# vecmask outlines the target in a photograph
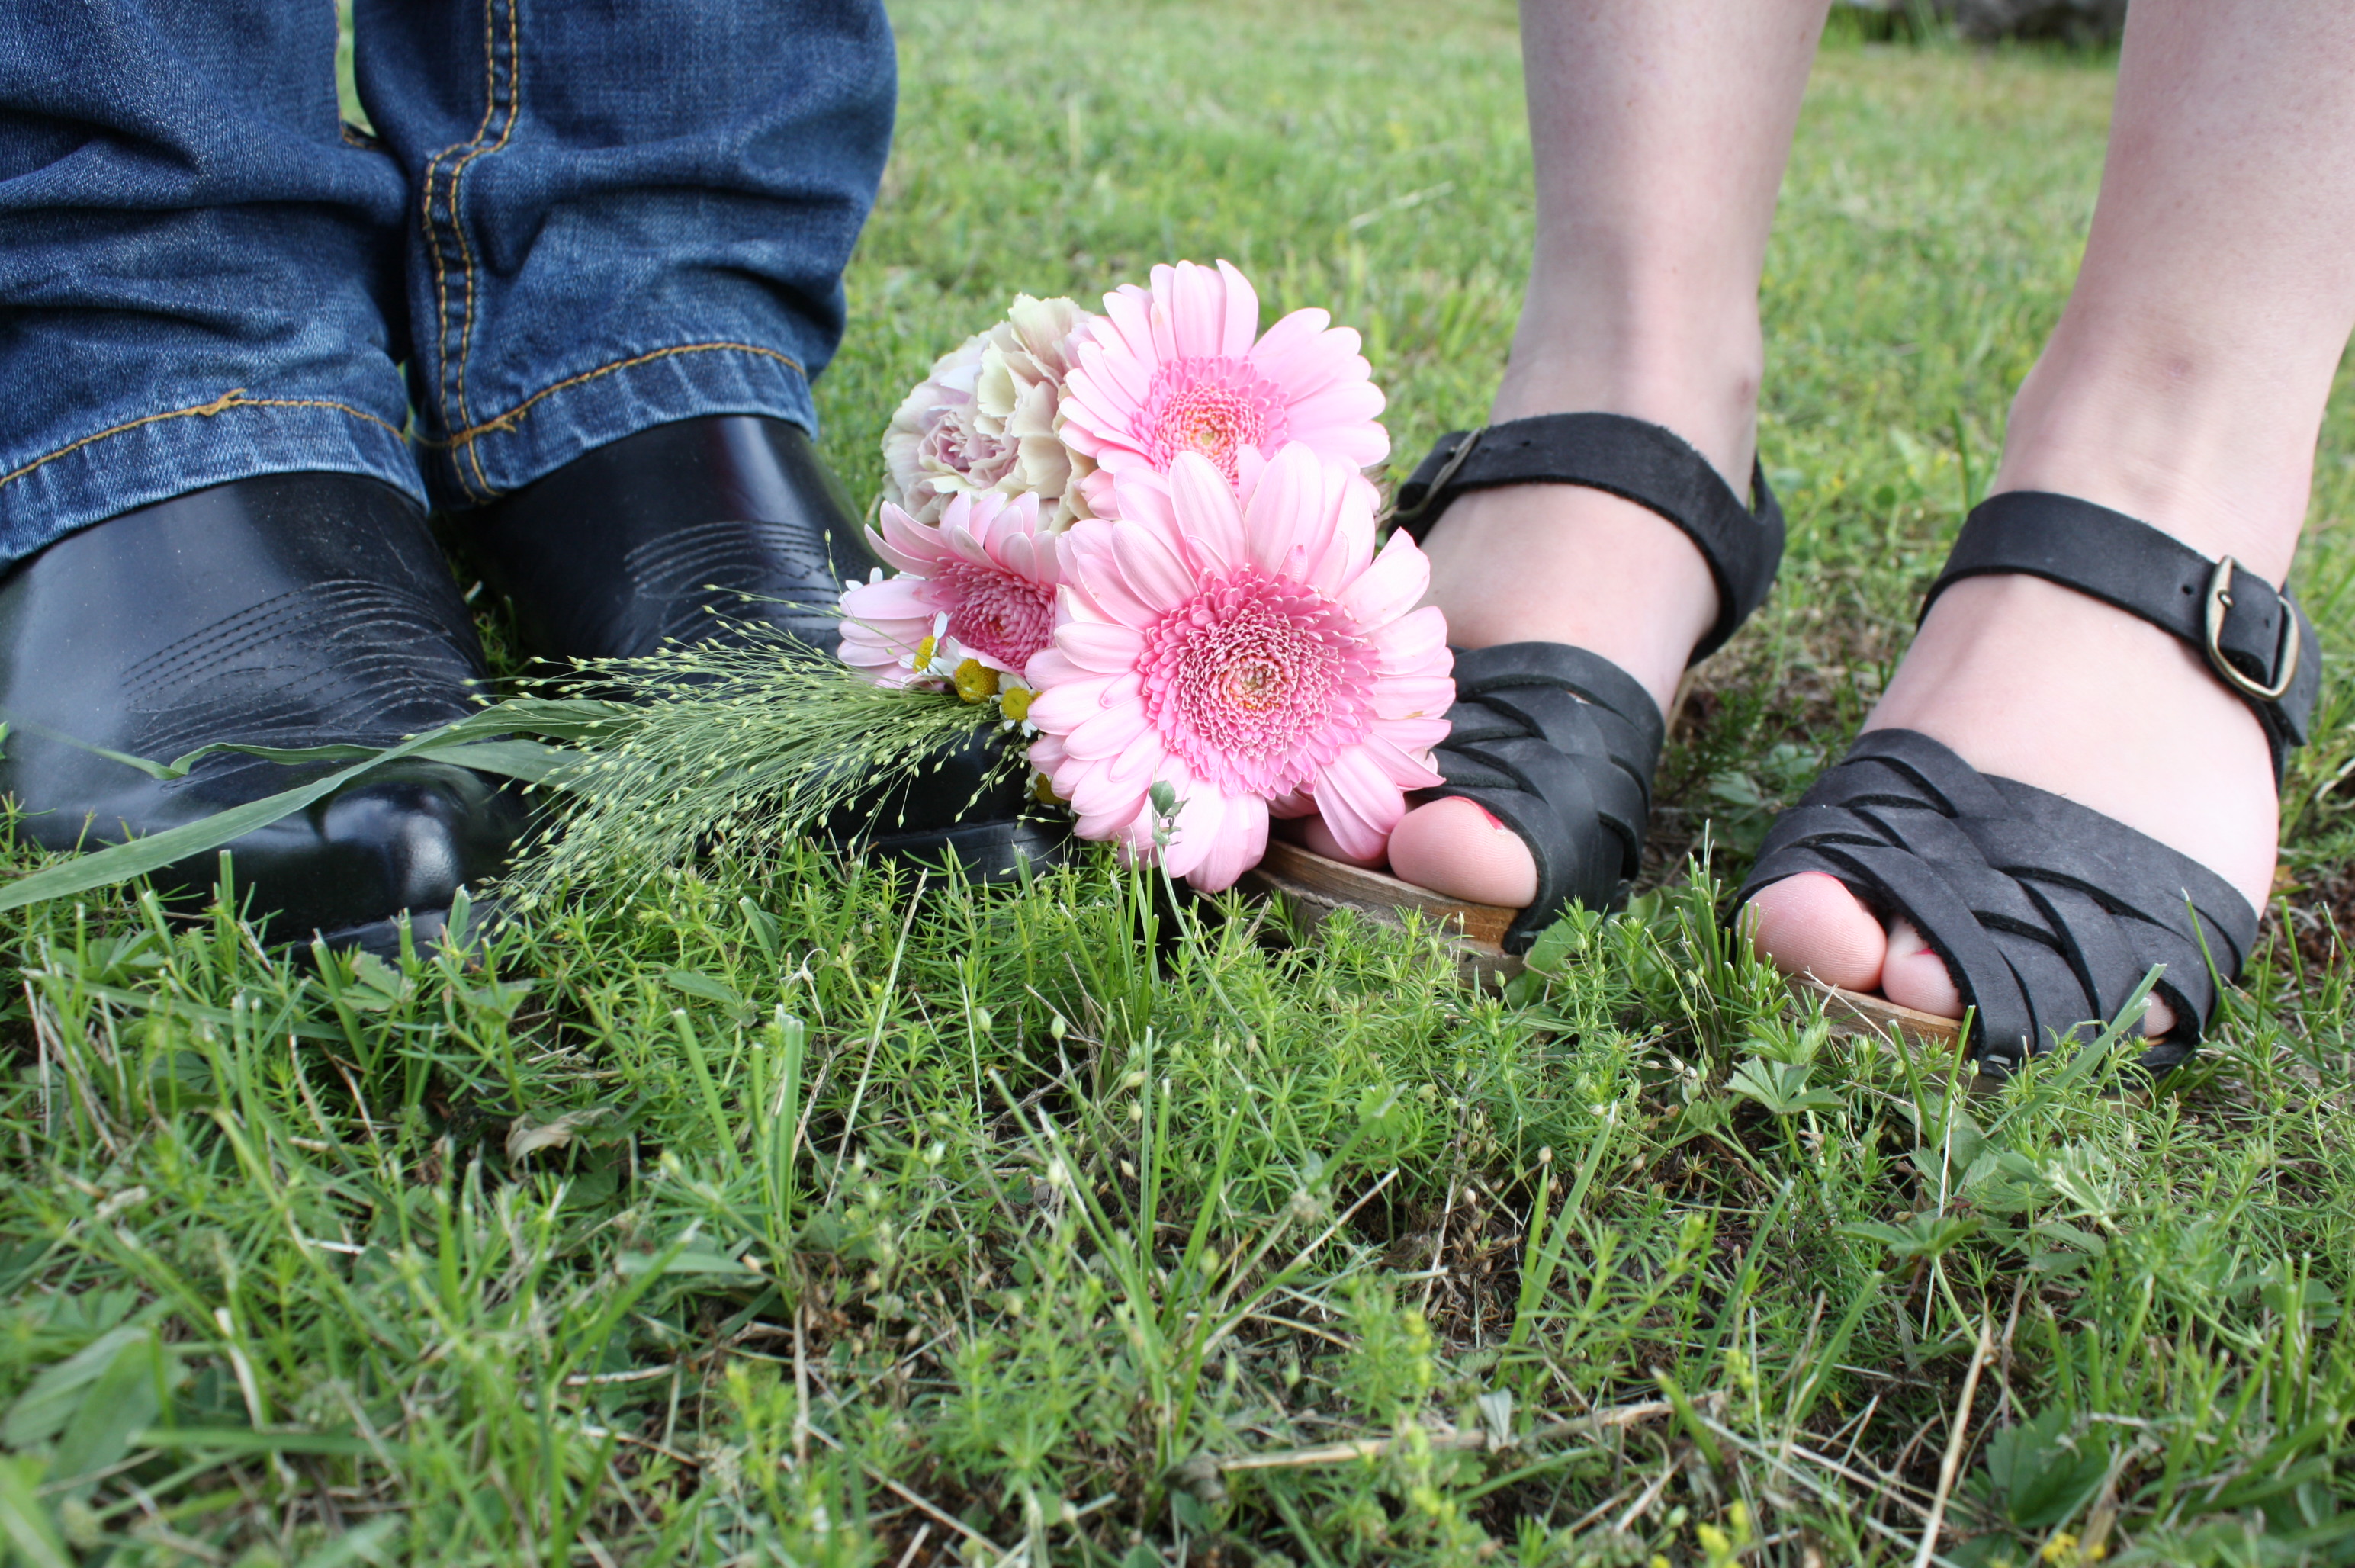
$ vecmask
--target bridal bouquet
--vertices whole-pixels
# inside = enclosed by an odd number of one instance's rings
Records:
[[[1378,859],[1411,791],[1441,783],[1427,763],[1454,696],[1443,616],[1420,603],[1429,567],[1404,532],[1376,548],[1377,491],[1361,471],[1388,456],[1382,402],[1353,332],[1303,308],[1259,334],[1257,294],[1234,267],[1156,266],[1147,287],[1120,287],[1095,315],[1065,300],[1017,299],[1006,320],[944,356],[901,405],[885,438],[886,495],[870,543],[894,573],[846,588],[840,656],[877,683],[996,704],[1002,726],[1023,739],[1042,794],[1069,805],[1082,837],[1113,842],[1209,891],[1227,888],[1264,854],[1270,818],[1318,814],[1349,854]]]
[[[1440,783],[1427,763],[1455,695],[1442,614],[1420,608],[1428,564],[1402,531],[1377,548],[1377,491],[1362,471],[1388,456],[1382,404],[1355,334],[1305,308],[1260,333],[1256,293],[1224,262],[1154,267],[1147,285],[1116,289],[1097,315],[1068,301],[1018,297],[1005,319],[941,358],[900,406],[884,439],[885,495],[869,540],[890,570],[845,586],[839,663],[749,626],[742,636],[586,667],[602,696],[585,696],[576,676],[389,748],[210,746],[168,763],[123,759],[168,779],[219,749],[312,766],[293,788],[206,819],[50,866],[0,889],[0,911],[96,888],[187,860],[299,809],[384,762],[418,755],[546,785],[570,801],[502,890],[519,907],[554,899],[627,900],[648,879],[676,874],[716,838],[749,841],[812,833],[877,787],[911,776],[980,725],[995,725],[1040,798],[1067,805],[1081,837],[1113,844],[1209,891],[1229,887],[1263,855],[1271,818],[1317,814],[1351,856],[1378,859],[1411,791]]]

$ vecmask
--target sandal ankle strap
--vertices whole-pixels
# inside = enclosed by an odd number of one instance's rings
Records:
[[[1697,449],[1664,427],[1616,413],[1586,412],[1535,416],[1444,436],[1399,491],[1393,520],[1420,542],[1455,498],[1469,491],[1529,483],[1560,483],[1600,489],[1650,509],[1686,533],[1704,556],[1719,592],[1717,621],[1691,655],[1694,663],[1717,649],[1762,603],[1774,581],[1785,543],[1785,520],[1760,466],[1753,464],[1753,505],[1747,507]]]
[[[2251,708],[2265,729],[2278,784],[2288,748],[2305,743],[2320,682],[2321,651],[2315,628],[2291,595],[2226,557],[2214,560],[2138,519],[2084,500],[2052,493],[2023,491],[1991,496],[1970,513],[1940,575],[1924,598],[1922,615],[1952,583],[1977,575],[2017,573],[2037,576],[2088,595],[2169,632],[2201,654],[2216,677]]]

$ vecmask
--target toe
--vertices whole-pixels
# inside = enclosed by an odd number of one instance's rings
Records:
[[[1391,833],[1388,854],[1393,875],[1446,897],[1509,908],[1525,908],[1536,898],[1538,880],[1534,859],[1520,837],[1474,801],[1451,795],[1411,811]]]
[[[1852,991],[1868,992],[1880,988],[1889,942],[1880,923],[1839,880],[1823,872],[1802,872],[1768,885],[1753,895],[1747,907],[1750,935],[1755,950],[1787,974],[1806,974],[1824,983]]]
[[[1935,1016],[1960,1019],[1966,1007],[1948,967],[1913,924],[1901,919],[1892,923],[1888,934],[1888,954],[1883,968],[1881,990],[1890,1001]],[[2143,1019],[2142,1032],[2150,1037],[2163,1036],[2174,1029],[2175,1014],[2163,997],[2154,996]]]
[[[1892,922],[1888,936],[1888,949],[1882,974],[1882,993],[1893,1003],[1939,1017],[1959,1019],[1964,1011],[1962,997],[1946,965],[1912,923],[1902,919]]]

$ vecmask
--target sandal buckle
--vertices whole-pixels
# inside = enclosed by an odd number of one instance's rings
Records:
[[[2235,559],[2228,555],[2220,559],[2211,575],[2206,596],[2204,652],[2214,671],[2229,687],[2244,697],[2267,703],[2277,703],[2286,695],[2297,673],[2301,645],[2296,616],[2284,599],[2279,643],[2273,662],[2279,674],[2277,682],[2269,687],[2245,674],[2230,661],[2220,645],[2227,613],[2232,605],[2231,587],[2239,568]]]
[[[1446,486],[1480,443],[1487,432],[1485,427],[1469,432],[1451,454],[1439,472],[1425,488],[1417,504],[1410,508],[1399,508],[1394,506],[1378,521],[1412,528],[1444,492]]]

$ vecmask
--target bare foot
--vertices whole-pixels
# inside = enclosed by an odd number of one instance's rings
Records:
[[[1984,772],[2062,795],[2162,842],[2216,871],[2261,910],[2274,873],[2278,822],[2269,752],[2260,723],[2188,647],[2142,621],[2064,588],[2023,575],[1969,579],[1942,594],[1865,729],[1907,728],[1931,736]],[[1942,1016],[1960,1017],[1961,1000],[1944,962],[1902,922],[1874,952],[1878,924],[1834,879],[1812,872],[1769,885],[1752,899],[1753,943],[1780,967]],[[2164,1001],[2154,1001],[2144,1029],[2163,1035],[2177,1021]]]
[[[1714,621],[1717,593],[1703,556],[1684,533],[1650,510],[1602,491],[1563,485],[1529,485],[1474,493],[1457,499],[1433,528],[1425,548],[1433,567],[1428,602],[1447,612],[1451,643],[1468,647],[1529,640],[1563,642],[1609,657],[1641,683],[1665,713],[1692,650]],[[1525,907],[1536,894],[1538,872],[1526,843],[1473,802],[1448,797],[1412,810],[1391,834],[1387,858],[1394,875],[1448,897],[1512,908]],[[1323,854],[1330,837],[1310,817],[1288,835]]]

